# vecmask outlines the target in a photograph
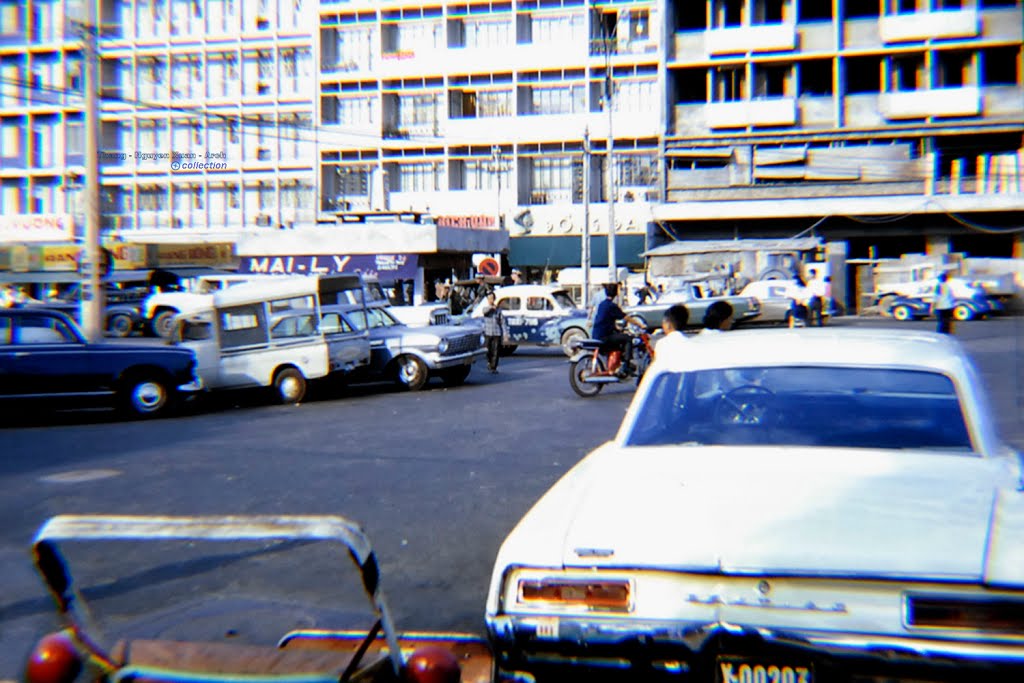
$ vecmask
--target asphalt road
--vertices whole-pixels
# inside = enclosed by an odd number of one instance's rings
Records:
[[[503,361],[500,374],[491,376],[477,365],[467,385],[453,390],[436,385],[421,393],[400,393],[384,385],[353,388],[338,396],[318,396],[297,407],[266,405],[255,395],[234,396],[183,416],[149,422],[123,422],[108,414],[95,412],[40,416],[35,423],[0,426],[0,680],[19,677],[23,657],[36,637],[54,625],[53,607],[29,561],[28,546],[35,531],[49,516],[60,513],[179,514],[343,514],[361,522],[376,548],[390,605],[400,629],[450,629],[479,633],[491,563],[502,539],[536,498],[591,449],[613,435],[632,395],[632,385],[610,386],[597,399],[579,399],[568,386],[566,361],[558,350],[524,351]],[[962,324],[957,333],[977,361],[992,396],[1004,438],[1024,449],[1024,319],[1009,318]],[[311,591],[311,575],[301,551],[271,577],[284,594]],[[154,593],[183,586],[169,578],[169,559],[160,571],[134,574],[133,590]],[[231,564],[189,564],[190,579],[228,585]],[[933,324],[843,319],[837,325],[917,327],[930,330]],[[108,592],[130,608],[136,593],[111,589],[108,580]],[[128,565],[130,556],[105,553],[100,559]]]

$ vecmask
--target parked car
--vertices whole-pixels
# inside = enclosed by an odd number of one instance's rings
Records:
[[[137,417],[151,417],[164,413],[178,401],[201,388],[196,369],[196,358],[190,350],[164,346],[88,343],[75,322],[64,313],[43,309],[2,309],[0,313],[0,398],[10,407],[20,408],[32,403],[44,401],[63,406],[111,405]]]
[[[364,308],[348,304],[321,306],[323,316],[336,314],[356,331],[369,331],[371,362],[352,375],[352,381],[369,381],[391,379],[410,391],[422,389],[432,376],[440,377],[447,386],[455,386],[463,383],[469,375],[474,362],[486,354],[482,332],[474,327],[435,325],[414,328],[399,322],[385,306],[371,306]]]
[[[644,320],[649,330],[654,330],[660,327],[665,311],[674,304],[684,304],[689,314],[688,327],[700,327],[706,310],[713,302],[723,300],[732,306],[734,313],[733,320],[736,327],[759,317],[762,313],[760,302],[752,296],[710,296],[699,283],[692,283],[684,288],[667,291],[659,295],[653,303],[625,308],[625,313],[637,315]]]
[[[500,676],[527,680],[665,680],[680,676],[699,681],[1019,680],[1024,671],[1024,641],[1020,637],[1024,607],[1024,502],[1022,457],[999,441],[978,373],[956,339],[912,330],[816,329],[750,330],[699,336],[654,359],[615,437],[582,459],[537,502],[503,542],[494,565],[485,613]]]
[[[544,285],[513,285],[495,289],[496,304],[502,310],[508,330],[508,342],[502,350],[507,354],[511,354],[521,345],[539,346],[543,347],[561,345],[568,356],[576,342],[589,336],[586,311],[578,308],[567,290],[559,287]],[[472,319],[482,319],[485,302],[481,301],[473,309],[471,315]],[[563,326],[558,323],[569,323]]]
[[[918,301],[923,305],[930,305],[933,300],[938,281],[937,276],[906,282],[888,283],[879,286],[879,291],[875,298],[875,303],[885,315],[890,313],[898,320],[908,320],[917,317],[923,317],[928,314],[915,314],[921,307],[908,304],[909,301]],[[989,295],[979,282],[973,279],[961,277],[949,277],[948,282],[952,294],[955,300],[954,319],[960,321],[966,321],[987,316],[1002,311],[1004,307],[998,297]],[[896,317],[896,307],[901,303],[908,306],[899,313],[913,313],[909,318]]]
[[[99,683],[126,681],[213,683],[399,683],[489,683],[493,660],[485,640],[461,632],[398,632],[381,587],[380,565],[369,539],[357,524],[340,516],[318,515],[170,517],[119,515],[59,515],[46,521],[33,539],[32,558],[55,604],[61,630],[44,635],[28,654],[23,676],[26,683],[68,683],[85,679]],[[323,569],[300,587],[288,578],[297,563]]]
[[[203,275],[185,281],[192,283],[189,289],[155,292],[146,298],[143,305],[143,314],[148,329],[155,336],[170,339],[176,330],[175,317],[201,311],[209,307],[212,303],[214,294],[230,287],[252,281],[259,276],[229,273]]]

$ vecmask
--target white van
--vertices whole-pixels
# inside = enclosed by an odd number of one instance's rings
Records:
[[[331,371],[330,348],[321,328],[319,278],[303,276],[239,284],[213,294],[210,308],[178,317],[178,344],[194,350],[198,363],[198,373],[205,387],[212,389],[255,387],[273,387],[281,403],[297,403],[305,396],[308,380],[324,377]],[[365,333],[353,332],[354,337],[365,337]],[[368,355],[369,341],[362,339]]]

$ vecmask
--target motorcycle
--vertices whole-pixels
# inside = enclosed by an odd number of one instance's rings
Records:
[[[620,383],[635,378],[638,385],[654,357],[654,347],[651,336],[643,320],[631,315],[623,321],[621,328],[630,338],[631,351],[629,360],[624,362],[619,351],[603,352],[602,348],[603,342],[595,339],[587,339],[580,341],[576,348],[576,352],[570,360],[569,377],[572,388],[580,397],[593,397],[600,393],[605,385]]]

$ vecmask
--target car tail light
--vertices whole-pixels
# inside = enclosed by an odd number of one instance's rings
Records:
[[[908,626],[922,628],[972,629],[985,631],[1009,633],[1024,633],[1024,599],[1004,598],[957,598],[937,596],[918,596],[908,596],[906,615]]]
[[[461,670],[456,656],[450,651],[442,647],[428,645],[417,649],[409,657],[403,671],[403,680],[407,683],[458,683],[461,678]]]
[[[71,683],[80,674],[83,663],[82,658],[70,637],[66,633],[59,632],[49,634],[40,639],[31,652],[25,670],[25,680],[29,683]]]
[[[519,585],[519,601],[523,603],[539,603],[560,604],[572,606],[583,606],[597,610],[628,610],[630,603],[630,583],[625,580],[551,579],[520,580]]]

